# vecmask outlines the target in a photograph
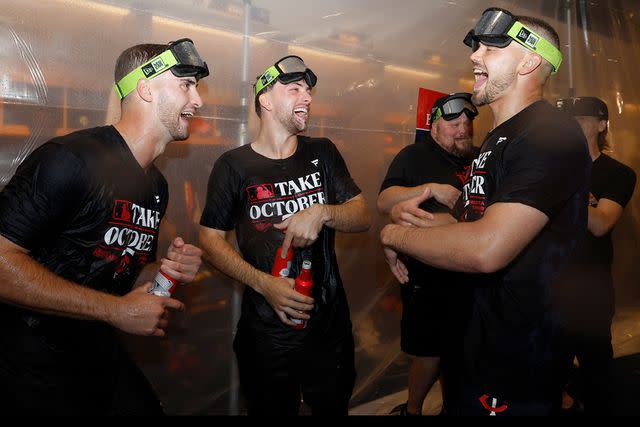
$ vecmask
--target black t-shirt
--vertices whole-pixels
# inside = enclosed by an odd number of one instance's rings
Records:
[[[545,227],[509,265],[494,274],[473,275],[474,298],[472,316],[467,329],[464,354],[467,382],[489,394],[500,394],[501,398],[546,400],[554,384],[552,370],[555,319],[551,313],[549,296],[550,288],[573,255],[578,239],[586,229],[588,188],[591,169],[591,163],[583,133],[575,120],[557,110],[544,101],[538,101],[488,133],[477,158],[473,161],[470,175],[455,210],[461,221],[473,221],[482,217],[486,208],[495,203],[518,203],[530,206],[550,217]]]
[[[425,139],[403,148],[394,159],[389,167],[387,174],[380,188],[380,193],[391,186],[414,187],[427,183],[447,184],[461,190],[466,176],[469,171],[471,159],[453,156],[437,144],[429,133]],[[451,280],[451,273],[421,263],[411,258],[406,266],[409,270],[409,284],[413,286],[423,284],[427,281],[436,284],[441,284]],[[438,213],[449,213],[450,209],[432,197],[420,204],[420,208],[429,212]]]
[[[272,226],[316,203],[335,205],[344,203],[359,194],[360,190],[352,179],[341,155],[330,140],[322,138],[311,138],[299,136],[296,153],[285,159],[270,159],[255,152],[249,144],[224,153],[215,163],[209,179],[206,204],[200,224],[207,227],[227,231],[235,229],[240,252],[246,261],[261,271],[270,273],[277,248],[283,243],[284,233]],[[312,260],[313,292],[315,307],[306,330],[312,329],[323,318],[332,317],[338,307],[348,322],[348,313],[334,249],[335,230],[323,227],[316,242],[309,248],[295,249],[290,276],[295,277],[300,271],[303,258]],[[241,322],[252,327],[284,331],[294,331],[282,323],[266,300],[251,288],[246,286],[243,301]]]
[[[632,197],[636,181],[636,174],[632,169],[605,154],[601,154],[593,163],[591,182],[591,193],[595,198],[595,202],[604,198],[617,203],[624,208]],[[602,236],[597,238],[591,232],[586,232],[584,238],[579,245],[577,261],[581,263],[602,266],[610,273],[613,256],[613,245],[612,245],[611,231]]]
[[[116,129],[112,125],[84,130],[51,140],[37,149],[21,164],[16,173],[0,195],[0,234],[29,251],[32,258],[63,278],[91,288],[121,296],[130,291],[144,264],[155,260],[159,223],[165,212],[168,200],[167,182],[153,165],[145,173]],[[87,349],[99,332],[108,333],[111,328],[101,323],[40,314],[0,303],[0,314],[22,318],[54,343],[64,345],[76,343]]]

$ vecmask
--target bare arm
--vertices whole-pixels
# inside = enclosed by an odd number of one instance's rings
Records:
[[[147,293],[150,284],[136,289],[122,297],[115,296],[88,288],[66,280],[53,273],[31,258],[27,250],[0,236],[0,299],[10,304],[45,313],[50,313],[67,317],[103,321],[126,332],[134,334],[163,336],[167,323],[165,309],[184,310],[183,304],[174,299],[155,296]]]
[[[294,284],[293,279],[274,277],[257,269],[243,259],[241,255],[226,240],[226,231],[200,226],[200,244],[203,250],[205,259],[209,261],[214,267],[230,277],[252,288],[263,296],[274,309],[283,323],[290,325],[295,325],[286,316],[301,319],[309,319],[308,314],[299,312],[313,309],[313,299],[305,296],[293,290]]]
[[[315,204],[297,213],[274,227],[281,230],[286,230],[283,245],[283,253],[287,250],[291,244],[297,247],[307,247],[314,243],[324,225],[342,232],[359,232],[368,230],[371,225],[371,217],[369,213],[363,196],[360,194],[340,205]]]
[[[596,237],[601,237],[611,231],[620,218],[623,212],[623,207],[619,204],[609,199],[601,198],[596,207],[589,206],[588,211],[588,230]]]
[[[488,208],[481,219],[473,222],[458,223],[428,228],[411,228],[393,224],[386,226],[381,232],[381,239],[385,249],[385,254],[392,268],[397,267],[393,254],[398,252],[406,254],[427,264],[440,268],[456,271],[489,273],[497,271],[506,266],[529,244],[548,222],[548,217],[540,211],[527,205],[516,203],[496,203]]]
[[[388,214],[396,204],[421,195],[428,188],[431,192],[432,196],[439,202],[451,209],[455,204],[461,193],[458,189],[448,184],[426,183],[421,185],[413,187],[391,186],[380,193],[377,200],[377,206],[380,213]]]

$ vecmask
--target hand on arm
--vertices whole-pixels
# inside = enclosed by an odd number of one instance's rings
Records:
[[[294,279],[274,277],[257,269],[247,262],[241,256],[225,239],[226,231],[200,226],[200,245],[203,249],[204,257],[216,268],[230,277],[252,288],[263,296],[272,307],[282,322],[291,326],[295,325],[286,317],[308,320],[309,316],[306,312],[312,309],[314,300],[294,291]]]
[[[489,273],[497,271],[505,267],[529,244],[548,222],[548,217],[540,211],[527,205],[516,203],[497,203],[487,208],[483,217],[477,221],[451,224],[435,227],[417,229],[394,224],[386,225],[381,232],[381,240],[383,245],[398,253],[403,253],[434,267],[455,271]],[[387,256],[387,262],[393,262],[393,257]]]
[[[418,197],[424,194],[425,190],[429,190],[432,197],[442,204],[452,209],[453,208],[461,193],[458,189],[448,184],[426,183],[421,185],[412,187],[394,186],[387,188],[380,193],[377,200],[377,204],[379,212],[387,214],[391,212],[392,208],[399,203]],[[430,197],[425,197],[423,201],[428,199]]]

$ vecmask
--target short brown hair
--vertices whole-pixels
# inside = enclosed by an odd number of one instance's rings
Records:
[[[130,72],[156,56],[160,54],[169,48],[169,44],[141,44],[130,47],[121,53],[116,62],[114,77],[115,83],[119,82],[124,77]]]
[[[560,51],[560,40],[557,31],[549,24],[545,21],[541,19],[535,17],[525,16],[517,16],[516,19],[522,24],[533,30],[550,43],[557,49]],[[551,72],[553,69],[553,65],[549,64]]]

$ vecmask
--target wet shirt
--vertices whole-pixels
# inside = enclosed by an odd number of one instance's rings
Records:
[[[30,251],[30,256],[51,271],[68,280],[104,292],[121,295],[129,292],[144,264],[155,260],[159,226],[168,202],[167,184],[161,173],[153,165],[145,172],[136,160],[123,139],[114,127],[106,126],[81,131],[51,140],[34,151],[20,166],[15,175],[0,194],[0,234],[19,246]],[[0,303],[0,312],[21,317],[40,332],[51,336],[53,341],[82,342],[81,333],[107,328],[105,324],[40,314]]]
[[[402,149],[394,159],[381,186],[380,193],[391,186],[414,187],[427,183],[448,184],[460,190],[470,169],[470,159],[453,156],[437,144],[429,133],[424,139]],[[450,279],[451,273],[428,266],[410,258],[407,266],[410,272],[409,277],[409,283],[413,286],[429,283],[445,283]],[[420,204],[420,208],[429,212],[438,213],[449,213],[450,209],[432,197]]]
[[[249,144],[224,153],[215,163],[209,179],[206,204],[200,224],[209,228],[229,231],[235,229],[240,252],[245,260],[261,271],[270,273],[277,249],[284,241],[284,233],[272,226],[315,204],[342,204],[359,194],[360,190],[352,179],[341,155],[330,140],[322,138],[311,138],[299,136],[296,153],[285,159],[270,159],[255,152]],[[300,270],[303,259],[310,259],[312,263],[314,309],[306,329],[312,328],[319,319],[336,309],[338,303],[346,310],[346,303],[334,250],[335,230],[324,226],[312,247],[302,249],[296,248],[289,277],[296,277]],[[274,311],[264,298],[250,287],[246,287],[243,300],[241,321],[251,322],[253,326],[293,330],[281,322]]]
[[[492,274],[473,275],[468,284],[474,289],[473,310],[464,340],[465,372],[469,383],[477,387],[480,393],[515,399],[544,400],[553,386],[552,367],[555,321],[549,309],[549,294],[551,287],[575,252],[576,243],[586,229],[588,187],[591,169],[591,163],[585,139],[576,121],[561,113],[544,101],[538,101],[493,130],[487,136],[476,159],[472,163],[471,171],[455,210],[460,221],[479,220],[493,203],[519,203],[535,208],[547,216],[550,222],[508,266]]]

